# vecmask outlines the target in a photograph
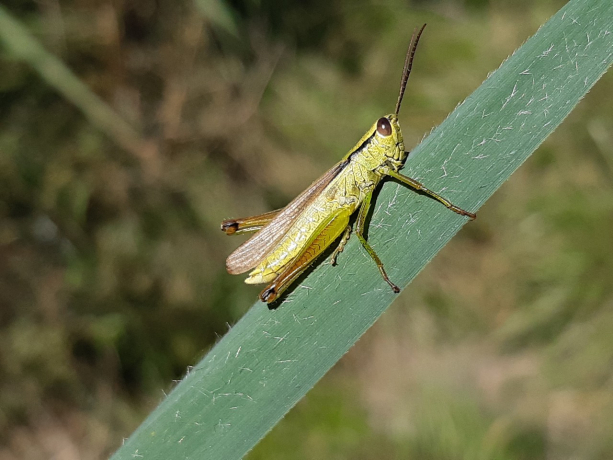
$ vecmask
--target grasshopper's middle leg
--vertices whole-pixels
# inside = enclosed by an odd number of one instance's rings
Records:
[[[343,251],[350,237],[352,229],[350,225],[349,224],[346,228],[344,233],[339,244],[334,251],[331,257],[331,265],[335,266],[337,263],[337,258],[339,254]]]
[[[400,288],[393,283],[389,278],[385,270],[382,262],[373,249],[363,236],[365,223],[369,208],[371,203],[372,193],[368,193],[364,199],[360,208],[356,224],[356,229],[355,233],[363,246],[376,264],[383,278],[389,285],[395,293],[400,293]]]
[[[224,220],[221,224],[221,230],[225,232],[227,235],[231,235],[252,232],[258,231],[270,222],[278,214],[283,210],[279,209],[272,211],[263,214],[245,218],[232,219]]]

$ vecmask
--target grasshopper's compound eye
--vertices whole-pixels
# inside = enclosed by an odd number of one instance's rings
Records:
[[[378,120],[377,125],[377,131],[381,136],[386,137],[390,136],[392,132],[392,128],[390,122],[387,118],[383,117]]]

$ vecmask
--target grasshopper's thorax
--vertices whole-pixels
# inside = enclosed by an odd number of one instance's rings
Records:
[[[364,167],[373,171],[385,164],[390,166],[397,170],[402,166],[407,156],[405,150],[397,115],[391,114],[377,120],[348,154],[346,155],[345,160],[359,163]]]

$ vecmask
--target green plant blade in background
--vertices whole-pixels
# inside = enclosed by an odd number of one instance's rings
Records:
[[[22,60],[32,66],[44,81],[81,110],[91,123],[106,134],[125,150],[139,157],[146,148],[139,132],[131,126],[117,113],[76,76],[60,59],[45,49],[31,33],[0,4],[0,42],[12,58]]]
[[[357,241],[353,238],[341,256],[337,268],[322,263],[287,299],[276,311],[269,311],[264,304],[256,303],[249,311],[181,382],[115,454],[114,459],[179,459],[188,458],[235,459],[243,457],[341,357],[388,307],[395,297]],[[404,171],[465,209],[476,210],[527,158],[562,121],[612,63],[613,57],[613,4],[609,0],[577,1],[570,2],[560,11],[494,73],[413,152]],[[386,265],[391,279],[403,286],[407,285],[464,224],[465,220],[434,202],[409,191],[394,183],[386,183],[379,196],[370,227],[370,241]],[[382,115],[373,113],[373,120]]]

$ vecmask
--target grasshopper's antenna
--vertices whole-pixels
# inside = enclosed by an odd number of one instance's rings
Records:
[[[396,106],[395,114],[398,115],[408,80],[411,71],[413,60],[418,43],[421,35],[427,24],[424,24],[418,32],[416,28],[412,35],[411,41],[409,47],[405,60],[402,76],[399,95]]]

